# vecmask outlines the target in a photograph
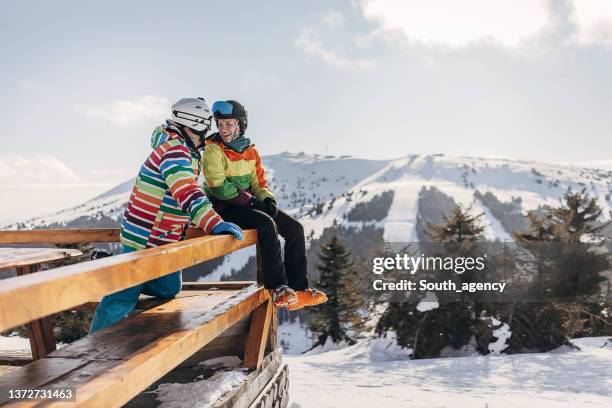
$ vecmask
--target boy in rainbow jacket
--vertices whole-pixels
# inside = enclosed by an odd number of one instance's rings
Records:
[[[154,130],[151,140],[153,150],[142,166],[125,209],[121,223],[120,238],[123,253],[131,252],[164,245],[181,240],[188,224],[194,224],[208,234],[230,234],[239,240],[243,239],[241,230],[237,225],[226,222],[216,213],[197,181],[200,171],[201,156],[199,151],[212,122],[212,113],[203,98],[184,98],[172,106],[172,119]],[[162,298],[171,298],[180,292],[182,284],[181,270],[104,297],[96,309],[90,329],[91,333],[118,322],[133,310],[141,293]]]
[[[247,128],[247,112],[239,102],[232,100],[214,102],[213,113],[219,131],[207,138],[203,158],[202,170],[205,184],[204,190],[213,204],[215,209],[223,218],[244,228],[257,230],[261,252],[264,275],[264,287],[270,290],[276,307],[285,307],[289,310],[296,310],[306,306],[312,306],[326,302],[327,298],[323,292],[308,287],[304,230],[300,223],[277,207],[275,196],[268,187],[260,157],[255,147],[244,135]],[[278,234],[284,238],[285,242],[283,262]]]

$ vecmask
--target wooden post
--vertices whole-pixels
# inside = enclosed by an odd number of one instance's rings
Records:
[[[26,324],[33,360],[41,359],[51,352],[56,350],[56,344],[51,325],[48,317],[45,317]],[[17,275],[24,275],[41,271],[43,269],[39,263],[34,265],[17,267]]]
[[[255,309],[252,314],[247,341],[245,347],[245,352],[243,362],[243,366],[247,368],[254,369],[259,368],[263,359],[271,321],[274,308],[272,300],[269,297],[266,301]]]
[[[266,347],[268,351],[274,351],[278,346],[277,336],[278,314],[278,310],[274,306],[272,312],[272,317],[270,321],[269,335],[267,341],[267,347]]]
[[[264,283],[263,274],[263,267],[262,263],[261,250],[259,241],[257,241],[256,246],[256,275],[257,283],[261,285],[265,284]]]

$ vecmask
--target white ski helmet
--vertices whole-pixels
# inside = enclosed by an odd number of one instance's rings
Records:
[[[205,133],[211,129],[213,115],[208,105],[203,98],[199,97],[200,98],[184,98],[175,103],[172,107],[172,120],[179,124],[187,127],[199,133]]]

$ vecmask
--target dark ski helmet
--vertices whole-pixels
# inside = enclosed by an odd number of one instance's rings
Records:
[[[215,120],[218,122],[219,119],[237,119],[239,125],[240,131],[240,135],[244,135],[246,131],[248,123],[248,115],[246,110],[243,105],[238,102],[234,100],[228,100],[226,101],[218,101],[213,104],[212,109]]]

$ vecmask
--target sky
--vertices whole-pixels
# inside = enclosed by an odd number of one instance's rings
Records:
[[[0,188],[3,196],[0,224],[76,205],[135,175],[149,151],[150,131],[168,117],[169,107],[180,98],[201,96],[212,102],[218,99],[236,99],[244,104],[249,112],[248,135],[263,155],[291,151],[382,159],[414,154],[444,153],[569,162],[609,161],[612,157],[612,0],[428,0],[192,1],[106,1],[102,2],[2,0],[0,6],[3,23],[0,27],[0,124]]]

